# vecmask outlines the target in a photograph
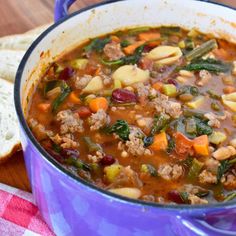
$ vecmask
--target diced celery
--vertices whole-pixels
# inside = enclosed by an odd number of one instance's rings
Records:
[[[195,119],[192,118],[188,118],[186,121],[186,125],[185,125],[186,127],[185,128],[187,133],[191,134],[195,134],[197,131],[197,127]]]
[[[213,40],[210,40],[204,43],[198,47],[186,54],[186,56],[185,56],[188,61],[192,61],[191,60],[199,58],[205,55],[214,49],[217,48],[217,43],[215,39],[211,39]]]
[[[184,49],[186,45],[185,46],[185,41],[183,40],[179,42],[178,45],[181,49]]]
[[[88,63],[88,59],[79,58],[81,59],[76,59],[71,61],[70,64],[74,69],[77,69],[82,70],[86,68],[84,67],[86,67]]]
[[[113,89],[104,90],[104,93],[103,91],[104,96],[111,96],[113,91],[114,90],[120,88],[122,88],[122,84],[121,84],[120,80],[114,80],[114,85]]]
[[[104,168],[105,176],[106,178],[110,183],[114,182],[115,179],[119,174],[122,168],[122,166],[118,164],[115,164],[108,166]]]
[[[209,142],[217,145],[225,141],[227,137],[226,136],[224,133],[216,131],[212,131],[214,132],[209,136]]]
[[[93,142],[90,137],[83,137],[83,139],[85,143],[86,144],[89,151],[90,152],[95,152],[103,149],[102,148],[99,144]]]
[[[201,170],[204,165],[205,164],[201,162],[194,158],[192,162],[192,164],[188,173],[187,178],[192,181],[196,180]]]
[[[164,84],[162,87],[162,92],[166,95],[170,97],[175,97],[177,93],[177,90],[175,85],[171,84]]]
[[[186,103],[187,106],[193,109],[197,109],[198,108],[202,105],[204,101],[204,97],[202,96],[198,96],[200,97],[197,97],[194,101]]]

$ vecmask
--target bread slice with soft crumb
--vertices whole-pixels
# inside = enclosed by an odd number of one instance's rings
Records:
[[[0,78],[0,162],[4,161],[10,157],[14,152],[18,151],[21,147],[20,143],[19,128],[16,113],[15,111],[13,95],[14,85],[10,82]]]
[[[0,50],[0,78],[2,78],[10,81],[14,83],[15,79],[16,72],[20,62],[23,57],[26,51],[2,49],[4,50]]]

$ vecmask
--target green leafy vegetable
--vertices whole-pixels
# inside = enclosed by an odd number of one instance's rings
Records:
[[[168,125],[170,121],[170,117],[167,115],[163,113],[159,115],[157,115],[154,117],[153,126],[151,129],[151,136],[152,136],[161,131],[165,129]]]
[[[60,153],[62,150],[62,149],[58,144],[54,143],[52,144],[52,148],[56,153]]]
[[[109,36],[108,38],[104,38],[104,39],[97,38],[91,41],[90,44],[84,47],[85,52],[92,51],[94,50],[99,53],[102,52],[102,51],[106,44],[110,42],[111,40]]]
[[[104,65],[111,66],[120,65],[133,64],[137,64],[140,59],[142,55],[142,53],[144,49],[144,45],[143,45],[139,47],[135,50],[135,51],[133,55],[123,57],[117,60],[109,61],[107,61],[103,59],[101,59],[101,61]]]
[[[188,39],[185,39],[184,43],[185,41],[185,49],[188,50],[193,50],[195,46],[195,45],[192,39],[190,38],[186,38]]]
[[[156,177],[157,175],[157,171],[155,167],[150,164],[142,164],[141,168],[141,172],[147,173],[151,175],[152,176]]]
[[[71,90],[69,86],[68,86],[66,82],[63,81],[61,85],[61,92],[55,100],[53,101],[52,106],[52,111],[55,112],[58,108],[64,101],[69,94],[70,94]]]
[[[236,163],[236,158],[229,160],[224,160],[220,162],[220,166],[218,167],[217,174],[217,182],[219,183],[224,174],[232,167],[232,165]]]
[[[44,97],[47,93],[48,92],[58,86],[60,86],[60,82],[62,81],[56,80],[53,80],[49,81],[45,84],[43,94],[44,92]]]
[[[168,154],[172,153],[175,148],[175,143],[174,139],[170,138],[168,141],[168,146],[166,151]]]
[[[127,40],[124,40],[120,43],[121,47],[126,47],[132,44]]]
[[[213,131],[212,127],[209,126],[206,122],[206,121],[201,120],[197,118],[195,118],[196,122],[197,132],[197,136],[204,135],[211,135]]]
[[[224,63],[221,61],[209,58],[207,59],[200,59],[192,61],[191,63],[184,67],[185,70],[192,71],[196,71],[205,70],[216,73],[225,72],[223,73],[230,71],[231,69],[231,64],[227,63]]]
[[[90,137],[83,137],[83,139],[86,144],[88,148],[89,152],[95,152],[103,149],[102,148],[99,144],[93,142]]]
[[[214,49],[217,48],[217,43],[215,39],[211,39],[213,40],[210,40],[204,43],[198,47],[186,54],[185,56],[188,61],[192,61],[193,60],[201,57],[205,55]]]
[[[123,120],[117,120],[115,124],[112,125],[112,126],[108,128],[108,132],[110,133],[114,133],[118,135],[122,140],[128,140],[129,138],[130,130],[129,126],[127,122]]]
[[[236,198],[236,192],[231,192],[233,193],[229,193],[229,194],[225,196],[224,201],[225,202],[230,201]]]
[[[189,194],[186,192],[179,192],[180,197],[184,203],[188,204],[189,202],[189,198],[188,200]]]

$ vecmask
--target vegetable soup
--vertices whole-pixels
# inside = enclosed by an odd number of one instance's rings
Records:
[[[37,140],[48,153],[72,173],[101,188],[123,196],[146,201],[173,204],[203,204],[233,200],[236,196],[236,46],[222,39],[216,39],[210,35],[205,35],[195,30],[187,31],[177,27],[164,27],[156,28],[142,27],[116,32],[89,40],[50,65],[41,79],[31,99],[28,118],[28,124]]]

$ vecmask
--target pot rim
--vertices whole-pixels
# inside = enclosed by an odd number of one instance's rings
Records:
[[[151,202],[146,202],[144,201],[121,196],[100,188],[88,182],[81,178],[76,176],[66,169],[61,165],[48,153],[43,149],[34,136],[28,126],[22,110],[20,95],[21,82],[22,78],[22,74],[24,70],[30,56],[41,40],[46,37],[48,33],[52,31],[59,25],[73,17],[78,15],[84,12],[104,5],[108,5],[116,2],[127,1],[125,0],[108,0],[103,2],[91,5],[81,9],[61,19],[57,22],[52,25],[46,30],[34,41],[30,47],[26,52],[17,70],[15,79],[14,92],[14,99],[15,107],[19,123],[27,137],[27,138],[36,149],[40,153],[43,158],[51,164],[56,171],[60,171],[63,175],[76,183],[80,182],[79,183],[90,189],[108,197],[114,198],[114,200],[121,201],[138,206],[145,207],[151,207],[169,210],[179,210],[183,211],[194,210],[207,210],[212,208],[217,209],[227,207],[232,207],[236,202],[236,200],[234,201],[216,203],[201,205],[178,204],[174,205],[168,204],[163,204]],[[208,2],[209,4],[213,4],[232,9],[232,10],[236,10],[236,8],[230,6],[226,6],[220,3]],[[194,0],[201,2],[207,2],[204,0]]]

